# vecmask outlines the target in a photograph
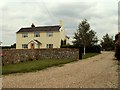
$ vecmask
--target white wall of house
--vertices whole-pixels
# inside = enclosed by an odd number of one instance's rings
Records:
[[[31,48],[30,43],[29,45],[28,43],[32,40],[34,40],[34,39],[39,41],[41,44],[40,43],[40,48],[47,48],[47,44],[53,44],[53,48],[60,48],[61,44],[61,40],[65,40],[65,36],[64,23],[61,19],[60,22],[61,29],[60,27],[59,32],[58,30],[54,31],[50,31],[53,33],[53,36],[49,37],[47,35],[48,32],[46,31],[40,31],[40,37],[35,37],[34,34],[36,32],[25,32],[28,33],[28,37],[24,37],[26,38],[22,37],[23,32],[22,34],[22,32],[16,33],[16,49],[24,49],[22,48],[22,44],[27,44],[28,44],[28,46],[28,50],[29,49]],[[38,45],[35,45],[35,48],[38,48]],[[50,32],[49,29],[48,31]]]
[[[39,40],[37,41],[41,42],[40,48],[46,48],[47,46],[45,45],[49,44],[53,44],[53,48],[60,48],[61,43],[61,39],[65,40],[63,39],[65,39],[64,32],[62,31],[58,32],[60,31],[57,32],[58,31],[53,32],[53,36],[49,37],[47,36],[47,32],[40,32],[40,37],[34,37],[34,32],[30,32],[28,33],[28,37],[24,37],[26,38],[22,37],[22,33],[16,33],[16,49],[22,49],[22,44],[28,44],[32,39]],[[30,48],[30,46],[27,47]]]

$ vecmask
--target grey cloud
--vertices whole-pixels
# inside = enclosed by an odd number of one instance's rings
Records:
[[[82,15],[84,11],[94,6],[92,6],[92,5],[81,2],[76,2],[68,4],[66,3],[67,4],[62,4],[61,6],[61,4],[56,7],[54,7],[56,8],[52,10],[52,13],[57,16],[60,17],[61,17],[61,16],[66,18],[67,17],[74,18],[78,18]]]
[[[118,7],[118,30],[120,33],[120,2],[119,0]]]
[[[56,2],[54,6],[52,2],[52,5],[46,1],[44,6],[43,2],[20,2],[8,4],[3,8],[3,15],[4,13],[3,20],[3,25],[6,25],[4,26],[3,27],[3,35],[4,41],[7,45],[8,44],[15,42],[15,32],[22,27],[26,26],[30,27],[31,23],[35,23],[37,25],[52,25],[59,24],[59,20],[62,19],[64,20],[65,28],[67,34],[71,36],[73,36],[73,35],[77,28],[80,21],[86,18],[90,22],[91,28],[97,32],[97,34],[100,38],[107,32],[111,34],[115,34],[117,30],[116,31],[117,27],[117,10],[113,8],[114,6],[111,5],[113,4],[108,5],[109,3],[105,4],[104,4],[100,2],[99,3],[93,2],[94,3],[80,2],[58,3]],[[11,40],[4,34],[11,35],[12,40]],[[113,7],[110,7],[108,6],[112,6]]]

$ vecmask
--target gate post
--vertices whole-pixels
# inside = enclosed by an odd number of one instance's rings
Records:
[[[82,51],[80,47],[79,50],[79,59],[82,59]]]

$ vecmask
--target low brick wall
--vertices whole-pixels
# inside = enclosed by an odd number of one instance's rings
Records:
[[[23,62],[33,60],[37,60],[52,59],[64,59],[62,60],[67,59],[79,59],[79,49],[62,48],[61,48],[57,49],[20,49],[6,50],[2,50],[2,61],[3,65],[8,64]]]

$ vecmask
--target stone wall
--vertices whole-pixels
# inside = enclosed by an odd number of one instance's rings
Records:
[[[64,59],[62,60],[67,59],[79,59],[79,49],[62,48],[61,48],[57,49],[14,49],[6,50],[2,50],[2,61],[3,65],[8,64],[23,62],[33,60],[37,60],[52,59],[60,59],[60,60]]]

